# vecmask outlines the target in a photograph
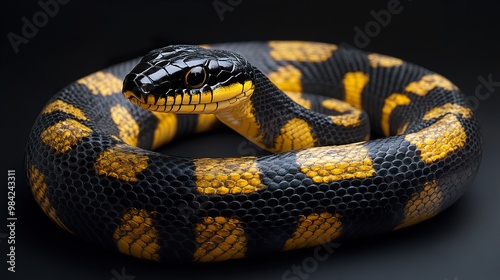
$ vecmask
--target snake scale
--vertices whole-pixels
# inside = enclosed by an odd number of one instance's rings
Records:
[[[219,261],[313,246],[329,242],[341,242],[400,229],[431,218],[451,205],[463,194],[477,172],[481,158],[481,139],[477,121],[462,92],[443,76],[397,58],[326,43],[295,41],[269,41],[191,46],[181,45],[169,46],[152,51],[144,57],[115,65],[80,79],[59,91],[45,106],[36,120],[28,140],[26,158],[27,177],[35,199],[45,213],[62,228],[92,243],[139,258],[162,262],[194,261],[199,262]],[[153,150],[173,140],[211,129],[221,121],[258,145],[274,153],[258,157],[222,158],[189,158],[159,154]]]

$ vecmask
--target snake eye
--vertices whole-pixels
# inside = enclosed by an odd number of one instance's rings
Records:
[[[200,66],[197,66],[192,68],[185,74],[184,81],[187,86],[191,88],[197,88],[201,87],[204,83],[206,79],[206,69]]]

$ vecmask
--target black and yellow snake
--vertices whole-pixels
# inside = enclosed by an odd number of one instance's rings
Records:
[[[26,162],[27,176],[36,201],[50,218],[66,230],[86,240],[135,257],[159,261],[218,261],[311,246],[333,241],[338,242],[399,229],[430,218],[449,206],[461,196],[477,172],[481,157],[481,139],[474,113],[457,87],[443,76],[397,58],[324,43],[289,41],[220,44],[207,46],[168,46],[151,52],[141,59],[136,59],[96,72],[65,87],[51,99],[38,116],[28,140]],[[176,138],[211,129],[220,120],[258,145],[275,153],[267,156],[232,158],[187,158],[164,155],[150,151]]]

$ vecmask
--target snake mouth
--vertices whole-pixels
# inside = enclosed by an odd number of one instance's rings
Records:
[[[169,96],[156,98],[153,94],[137,96],[133,91],[127,90],[123,92],[124,97],[128,99],[132,103],[144,109],[151,111],[160,112],[185,114],[202,113],[211,113],[231,107],[248,98],[252,95],[254,87],[252,81],[246,81],[242,84],[238,83],[227,86],[222,86],[215,89],[192,95],[188,94],[179,94],[175,96]]]

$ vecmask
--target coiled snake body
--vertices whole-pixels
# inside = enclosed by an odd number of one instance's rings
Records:
[[[220,44],[208,46],[171,46],[152,51],[141,60],[137,59],[113,66],[85,77],[64,88],[51,99],[37,118],[28,141],[26,161],[27,176],[36,201],[50,218],[66,230],[86,240],[135,257],[158,261],[218,261],[348,240],[407,227],[436,215],[457,200],[476,175],[481,156],[481,141],[474,113],[456,86],[440,75],[396,58],[323,43],[291,41]],[[178,137],[211,129],[218,119],[260,146],[277,153],[259,157],[225,158],[188,158],[161,155],[152,150]]]

